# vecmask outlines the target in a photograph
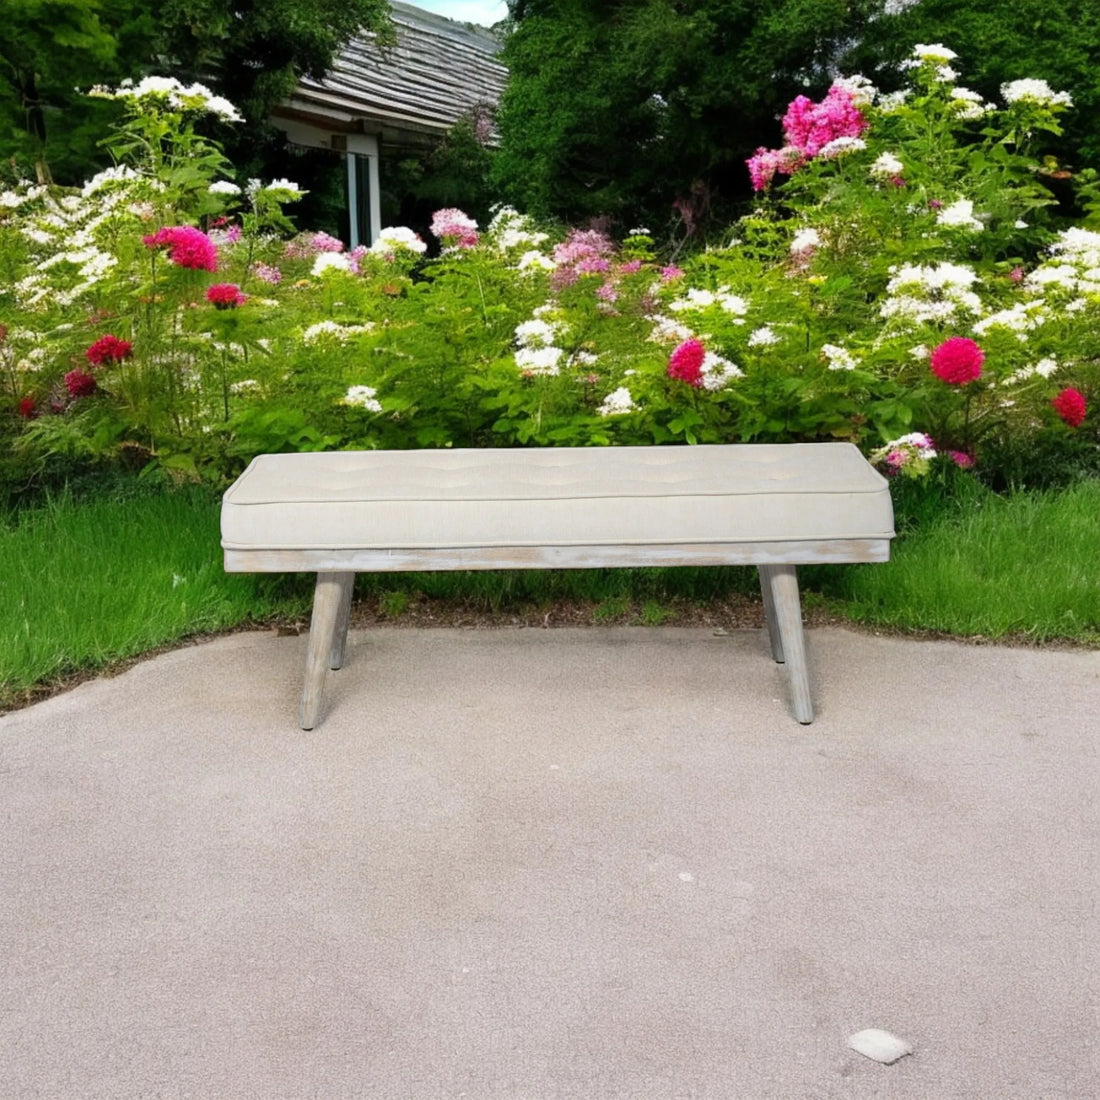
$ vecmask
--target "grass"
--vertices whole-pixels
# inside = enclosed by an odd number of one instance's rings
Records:
[[[834,598],[835,610],[854,621],[895,627],[998,638],[1017,635],[1035,641],[1070,639],[1093,644],[1100,642],[1100,481],[1093,480],[1062,490],[1001,497],[990,493],[974,501],[964,511],[921,526],[898,543],[891,563],[885,568],[850,569],[818,585]]]
[[[15,514],[0,526],[0,632],[0,706],[10,706],[36,688],[196,635],[275,620],[304,618],[311,595],[311,578],[228,575],[223,572],[218,544],[218,499],[211,491],[192,490],[84,498],[65,495]],[[1003,497],[975,489],[949,499],[905,501],[890,564],[870,567],[820,567],[801,571],[805,597],[852,621],[911,631],[1100,643],[1100,481],[1089,481],[1065,490]],[[669,607],[757,591],[752,569],[671,569],[376,575],[358,577],[356,592],[388,618],[399,619],[418,599],[455,600],[482,611],[552,606],[560,600],[592,604],[589,622],[636,621],[655,626],[675,614]]]

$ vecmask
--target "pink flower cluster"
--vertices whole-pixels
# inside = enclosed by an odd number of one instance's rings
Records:
[[[435,212],[430,227],[432,234],[447,245],[468,248],[476,247],[478,243],[477,222],[457,208],[444,208]]]
[[[693,387],[697,388],[703,385],[703,366],[706,355],[705,347],[701,341],[693,338],[683,342],[672,352],[667,369],[668,377],[682,381]]]
[[[143,243],[149,247],[169,246],[169,261],[178,266],[196,270],[217,271],[217,249],[209,237],[199,229],[189,226],[162,227],[154,234],[143,237]]]
[[[1075,388],[1069,387],[1064,389],[1050,402],[1059,416],[1070,428],[1077,428],[1084,421],[1087,411],[1087,405],[1084,396]]]
[[[951,385],[963,385],[976,380],[981,376],[985,356],[982,350],[973,340],[963,337],[951,337],[936,347],[932,352],[930,358],[930,367],[932,372],[943,381]]]
[[[604,233],[596,229],[573,229],[565,241],[554,246],[553,259],[557,265],[552,281],[556,290],[574,284],[580,275],[602,273],[610,270],[609,258],[614,251],[614,244]]]
[[[284,257],[288,259],[310,259],[321,253],[341,253],[344,249],[344,243],[331,235],[323,232],[300,234],[286,243],[284,250]]]
[[[837,138],[858,138],[866,131],[868,123],[850,91],[835,83],[821,102],[816,104],[807,97],[799,96],[792,101],[783,119],[785,146],[777,150],[759,149],[747,162],[754,189],[760,191],[768,187],[776,173],[792,175]]]
[[[85,350],[85,357],[92,366],[101,366],[106,363],[117,363],[131,356],[132,352],[132,343],[118,338],[111,334],[106,334],[98,339]]]
[[[212,284],[206,291],[206,299],[219,310],[225,310],[235,308],[247,301],[247,295],[243,294],[238,285],[230,283]]]

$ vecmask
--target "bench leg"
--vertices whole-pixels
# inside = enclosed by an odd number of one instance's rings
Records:
[[[305,678],[300,707],[300,727],[305,730],[313,729],[318,718],[327,668],[336,642],[336,629],[346,585],[346,573],[318,573],[315,589],[308,645]]]
[[[765,613],[767,627],[773,658],[776,663],[784,663],[784,656],[779,624],[771,588],[765,570],[769,567],[762,565],[758,567],[758,572]]]
[[[762,587],[765,591],[765,607],[771,604],[772,610],[769,616],[770,630],[773,614],[776,627],[773,637],[773,655],[775,652],[775,633],[779,635],[781,652],[785,660],[789,678],[793,709],[796,719],[804,725],[813,721],[813,715],[806,659],[796,570],[794,565],[759,565]]]
[[[338,670],[343,666],[355,575],[353,572],[335,574],[341,579],[341,589],[340,600],[328,665],[330,670]]]

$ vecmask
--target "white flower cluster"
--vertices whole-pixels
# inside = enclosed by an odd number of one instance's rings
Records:
[[[323,276],[326,272],[334,271],[349,274],[353,273],[352,262],[352,257],[350,253],[322,252],[316,255],[314,259],[311,274],[315,277]]]
[[[780,338],[769,325],[764,325],[754,330],[750,335],[747,342],[748,347],[763,347],[770,346],[780,343]]]
[[[533,229],[533,224],[528,217],[519,213],[511,206],[503,205],[494,208],[494,214],[485,232],[498,251],[505,252],[521,246],[537,246],[548,240],[548,234]]]
[[[597,410],[598,415],[603,416],[621,415],[635,411],[638,407],[633,400],[632,396],[626,387],[620,387],[605,397],[603,402]]]
[[[382,411],[382,407],[376,396],[377,392],[375,388],[365,385],[356,385],[348,388],[346,393],[339,403],[353,407],[361,408],[367,411],[377,413]]]
[[[131,79],[122,80],[118,88],[112,89],[102,85],[94,86],[88,94],[94,97],[102,98],[139,100],[146,97],[165,98],[172,109],[184,111],[204,111],[214,114],[225,121],[238,122],[244,121],[243,117],[231,102],[214,94],[202,84],[196,83],[186,86],[173,77],[147,76],[135,85]]]
[[[827,361],[827,366],[830,371],[850,371],[855,369],[858,364],[856,359],[848,350],[843,347],[826,343],[822,345],[821,350]]]
[[[961,197],[955,202],[939,210],[936,218],[937,224],[949,228],[956,228],[971,232],[979,232],[984,230],[984,224],[974,216],[973,201]]]
[[[996,109],[993,105],[984,101],[979,93],[964,87],[956,86],[951,89],[951,99],[950,106],[955,116],[963,120],[970,121],[981,119]]]
[[[879,93],[875,85],[867,78],[860,74],[854,74],[850,76],[844,76],[834,79],[832,86],[847,91],[851,97],[854,104],[859,107],[866,107],[872,105]]]
[[[1000,90],[1002,96],[1009,105],[1018,102],[1030,102],[1045,106],[1060,106],[1069,107],[1073,105],[1072,97],[1067,92],[1054,92],[1045,80],[1037,79],[1020,79],[1003,84]]]
[[[869,174],[876,179],[890,179],[900,176],[904,170],[904,166],[901,160],[889,152],[884,152],[870,165]]]
[[[822,245],[822,239],[817,229],[809,227],[798,230],[794,235],[789,246],[790,252],[795,254],[812,250]]]
[[[241,194],[241,188],[236,184],[228,180],[218,180],[208,186],[208,192],[212,194],[218,194],[231,196],[235,196]]]
[[[374,330],[374,323],[369,323],[357,325],[343,325],[330,320],[323,320],[312,325],[305,329],[302,336],[304,344],[315,344],[327,341],[344,343],[356,336],[367,334]]]
[[[87,198],[96,193],[115,184],[126,184],[142,179],[141,175],[133,169],[125,165],[117,165],[101,171],[83,184],[81,191],[81,198]]]
[[[34,185],[27,187],[18,187],[14,190],[7,190],[0,193],[0,210],[14,210],[47,194],[49,189],[43,185]]]
[[[648,339],[654,343],[678,344],[692,338],[694,334],[690,328],[673,319],[663,315],[657,314],[646,317],[654,326],[649,335]]]
[[[517,367],[522,371],[533,374],[553,376],[560,373],[560,363],[565,352],[553,343],[561,331],[560,326],[537,317],[516,326],[515,337],[518,347],[514,356]]]
[[[929,322],[953,322],[960,311],[979,316],[982,310],[981,300],[970,288],[977,279],[976,273],[965,265],[942,263],[935,265],[905,265],[894,270],[887,287],[887,297],[880,307],[880,316],[888,320],[896,320],[904,327]]]
[[[949,62],[957,58],[958,54],[941,44],[916,44],[909,59],[901,63],[900,68],[905,69],[919,68],[923,65],[930,65],[934,79],[940,82],[953,83],[958,74],[950,67]]]
[[[1036,377],[1048,379],[1059,370],[1059,365],[1053,357],[1047,357],[1034,364],[1022,368],[1005,377],[1001,383],[1005,385],[1012,385],[1021,383]]]
[[[1059,233],[1058,237],[1049,247],[1050,258],[1028,274],[1024,281],[1025,288],[1033,293],[1043,292],[1049,288],[1057,288],[1082,295],[1100,295],[1100,233],[1077,227],[1072,227]]]
[[[830,159],[867,149],[866,142],[860,138],[848,136],[839,136],[826,143],[820,150],[818,155],[824,158]]]
[[[702,380],[704,388],[709,391],[717,391],[723,389],[733,379],[743,377],[743,371],[732,362],[710,351],[706,351],[702,365]]]
[[[422,255],[427,249],[425,242],[412,230],[406,227],[386,227],[381,230],[377,238],[370,247],[369,251],[376,255],[380,255],[392,260],[399,253],[403,251]]]
[[[1011,307],[991,314],[978,321],[972,328],[973,333],[980,336],[985,334],[990,328],[1001,328],[1017,334],[1021,341],[1026,340],[1025,333],[1037,327],[1046,321],[1048,313],[1043,302],[1039,300],[1025,303],[1018,303]]]
[[[741,317],[747,312],[748,306],[744,299],[732,293],[727,286],[722,286],[715,292],[700,288],[690,288],[685,295],[669,303],[669,308],[675,312],[708,308],[717,304],[726,312]]]

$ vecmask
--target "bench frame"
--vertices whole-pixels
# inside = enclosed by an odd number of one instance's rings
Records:
[[[750,565],[758,569],[773,660],[787,665],[794,717],[803,725],[812,722],[813,714],[803,633],[796,565],[835,562],[879,562],[889,560],[889,538],[868,538],[766,542],[601,546],[538,546],[369,550],[225,550],[225,568],[232,572],[317,572],[299,719],[302,730],[313,730],[319,718],[327,672],[343,666],[355,572],[677,566]]]

